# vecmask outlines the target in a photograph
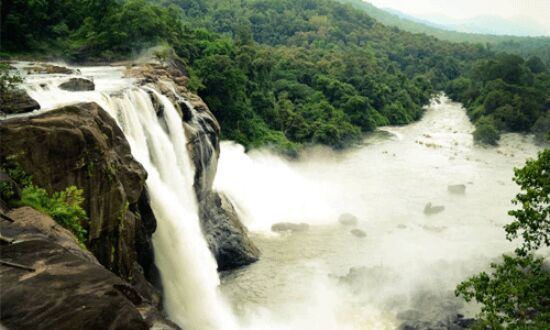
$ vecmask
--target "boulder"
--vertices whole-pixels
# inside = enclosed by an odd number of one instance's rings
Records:
[[[272,224],[271,230],[275,232],[303,232],[308,230],[309,228],[309,224],[305,223],[290,223],[286,222],[282,223]]]
[[[361,238],[365,238],[367,236],[365,232],[362,230],[358,229],[354,229],[349,232],[356,237]]]
[[[50,193],[63,190],[67,187],[73,185],[83,190],[85,199],[83,206],[89,218],[87,246],[103,266],[124,278],[140,278],[133,273],[139,268],[134,264],[139,263],[146,274],[155,273],[154,268],[151,236],[156,227],[154,216],[141,217],[141,209],[149,207],[138,202],[144,193],[144,187],[147,174],[142,166],[132,156],[130,147],[123,133],[112,117],[94,103],[82,103],[50,111],[31,117],[12,118],[0,121],[0,135],[2,139],[0,146],[0,157],[14,156],[21,167],[32,176],[34,184],[44,188]]]
[[[462,184],[457,184],[459,185],[449,185],[448,187],[448,191],[453,194],[465,194],[466,190],[466,185]]]
[[[219,271],[227,270],[249,264],[258,260],[260,253],[248,236],[248,231],[242,224],[232,204],[226,196],[217,192],[212,191],[199,203],[201,223],[204,234],[211,250],[217,261]]]
[[[58,88],[69,91],[91,91],[95,90],[95,84],[90,80],[82,78],[72,78],[67,81],[60,84]]]
[[[338,220],[340,224],[344,225],[345,226],[353,226],[357,225],[358,221],[358,218],[354,215],[349,213],[345,213],[340,216]]]
[[[27,92],[21,89],[15,89],[0,95],[0,113],[9,114],[16,114],[29,112],[40,109],[40,106],[37,101],[30,97]]]
[[[445,208],[444,206],[433,206],[431,202],[427,203],[424,209],[424,214],[429,215],[434,215],[442,212],[446,209]]]
[[[0,288],[0,322],[10,329],[74,329],[76,324],[81,329],[148,329],[155,325],[162,325],[162,329],[179,329],[169,321],[165,320],[156,303],[144,297],[131,285],[103,267],[90,252],[82,249],[74,236],[47,216],[29,207],[24,207],[7,213],[9,221],[3,218],[0,222],[0,228],[4,237],[9,238],[12,243],[0,245],[2,284]]]

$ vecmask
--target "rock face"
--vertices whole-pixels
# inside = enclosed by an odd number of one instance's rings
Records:
[[[146,173],[142,166],[132,157],[129,146],[121,130],[110,116],[95,104],[77,104],[31,117],[8,119],[0,122],[0,135],[2,139],[0,150],[0,157],[16,156],[16,160],[28,174],[32,175],[34,183],[50,192],[60,191],[69,186],[74,185],[84,190],[85,201],[83,206],[89,217],[89,238],[87,245],[103,266],[124,278],[140,278],[136,273],[142,268],[150,279],[155,273],[153,259],[151,236],[157,226],[151,211],[147,212],[149,207],[144,192]]]
[[[59,85],[59,88],[69,91],[93,91],[95,88],[95,84],[91,81],[87,79],[81,78],[72,78],[67,81]]]
[[[3,237],[10,240],[10,245],[5,239],[0,247],[2,283],[0,287],[0,322],[10,329],[74,329],[76,325],[80,329],[148,329],[154,325],[161,326],[165,329],[179,329],[170,322],[165,320],[157,308],[161,300],[142,296],[129,284],[102,267],[90,252],[81,249],[75,237],[68,231],[57,224],[52,219],[33,209],[25,207],[10,212],[0,220],[0,227]]]
[[[154,64],[135,66],[129,70],[128,75],[140,79],[142,84],[153,84],[161,93],[169,98],[181,115],[187,138],[189,142],[187,146],[195,166],[195,175],[194,186],[199,206],[199,214],[203,231],[212,252],[218,263],[218,270],[224,270],[249,264],[259,259],[260,253],[248,236],[247,230],[242,224],[230,201],[224,196],[214,191],[212,186],[216,174],[220,149],[220,126],[216,119],[202,99],[188,91],[186,85],[188,81],[183,65],[176,60],[170,65],[166,66]],[[152,96],[153,104],[158,107],[157,111],[163,111],[159,103]]]
[[[259,254],[259,250],[248,237],[246,228],[242,225],[236,212],[233,206],[226,196],[220,193],[211,191],[200,203],[200,212],[202,220],[203,230],[210,247],[218,263],[218,271],[226,270],[249,264],[258,260]]]
[[[0,114],[14,114],[30,112],[36,110],[40,109],[40,105],[23,90],[19,89],[15,89],[4,94],[0,96]]]

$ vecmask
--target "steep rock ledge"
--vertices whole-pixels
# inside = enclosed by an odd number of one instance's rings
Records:
[[[2,215],[0,222],[0,231],[3,239],[0,248],[1,259],[0,272],[2,279],[0,306],[2,324],[13,330],[22,329],[74,329],[77,324],[80,329],[148,329],[154,326],[163,329],[179,329],[163,318],[157,308],[160,302],[149,297],[144,297],[129,284],[102,267],[93,255],[80,247],[75,237],[49,217],[29,207],[23,207]]]
[[[156,227],[156,222],[149,209],[147,198],[144,194],[144,186],[146,173],[142,166],[132,157],[129,145],[120,129],[112,118],[96,104],[87,103],[69,106],[32,117],[12,118],[0,122],[0,134],[2,141],[0,148],[0,157],[16,156],[16,160],[26,172],[32,175],[34,184],[44,188],[51,193],[62,190],[69,186],[74,185],[84,190],[85,202],[83,206],[89,217],[89,237],[86,244],[102,265],[124,278],[137,278],[142,266],[148,278],[153,278],[155,273],[151,240],[151,236]]]

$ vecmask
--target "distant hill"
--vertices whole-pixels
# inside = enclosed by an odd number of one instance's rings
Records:
[[[392,10],[391,11],[381,9],[367,2],[360,0],[337,0],[338,2],[349,4],[356,8],[363,10],[369,15],[384,25],[396,27],[400,29],[414,33],[421,33],[435,37],[439,39],[454,42],[459,42],[476,43],[485,45],[489,44],[489,47],[496,50],[514,53],[525,57],[535,55],[540,57],[549,64],[550,62],[550,37],[529,37],[502,35],[483,34],[460,32],[447,30],[444,26],[433,23],[405,14]]]
[[[432,22],[429,25],[446,30],[461,32],[472,33],[495,35],[522,36],[543,36],[547,35],[546,29],[536,22],[525,17],[505,18],[494,16],[478,16],[466,19],[455,19],[450,17],[438,15],[432,15],[428,16],[422,16],[422,22]]]

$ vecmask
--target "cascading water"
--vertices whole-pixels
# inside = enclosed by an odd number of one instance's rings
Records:
[[[121,78],[116,76],[118,83],[105,79],[103,87],[93,92],[66,92],[57,88],[58,81],[49,77],[36,77],[25,86],[31,96],[37,100],[45,110],[78,101],[95,101],[107,111],[119,124],[131,146],[133,156],[144,166],[148,173],[146,184],[149,193],[151,206],[157,220],[157,229],[153,237],[156,264],[160,271],[164,292],[165,306],[170,318],[185,329],[227,329],[236,328],[230,309],[226,305],[218,290],[219,280],[216,263],[209,250],[200,228],[196,196],[193,189],[194,169],[187,147],[187,142],[182,119],[169,99],[149,87],[133,87],[130,80],[119,86]],[[153,97],[162,104],[163,110],[157,113],[150,97]],[[109,87],[125,87],[121,92],[111,95]]]

